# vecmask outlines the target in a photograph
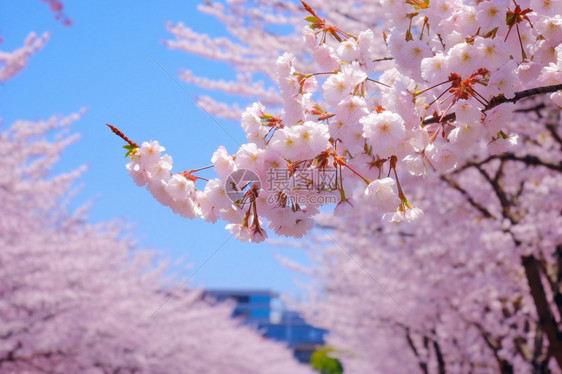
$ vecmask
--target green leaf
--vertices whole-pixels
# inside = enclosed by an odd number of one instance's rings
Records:
[[[305,18],[305,21],[307,21],[314,24],[315,23],[319,23],[319,21],[316,17],[312,16],[309,16]]]
[[[512,27],[514,24],[515,26],[516,20],[517,18],[515,14],[511,13],[507,13],[506,16],[506,25]]]
[[[500,138],[507,139],[510,137],[502,130],[500,130],[497,135],[498,139]]]
[[[324,347],[319,349],[314,352],[311,358],[310,364],[314,369],[318,371],[322,374],[343,374],[343,368],[339,360],[330,356],[329,354],[337,352],[336,350],[330,347]]]
[[[483,36],[485,38],[490,38],[494,39],[496,37],[498,29],[498,27],[496,27],[490,31]]]
[[[127,150],[127,154],[126,152],[125,157],[129,157],[133,154],[136,147],[133,145],[132,145],[129,144],[122,147]]]

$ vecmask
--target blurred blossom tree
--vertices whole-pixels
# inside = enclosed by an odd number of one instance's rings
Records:
[[[311,369],[296,362],[290,350],[280,344],[267,340],[258,332],[231,318],[232,304],[207,304],[199,290],[178,287],[163,278],[164,263],[155,266],[155,253],[137,250],[120,223],[108,222],[94,225],[87,222],[86,207],[70,213],[67,207],[73,191],[72,185],[84,170],[50,176],[51,168],[61,155],[64,148],[76,139],[76,135],[69,135],[68,127],[83,115],[82,111],[66,117],[55,116],[43,121],[18,120],[0,130],[0,373],[312,373]],[[26,66],[29,56],[39,49],[47,38],[46,34],[39,39],[32,32],[22,48],[12,53],[0,52],[1,62],[0,75],[5,82]]]
[[[35,32],[30,32],[26,38],[23,46],[16,50],[11,52],[3,51],[0,50],[0,82],[5,82],[17,74],[27,66],[30,57],[35,53],[41,49],[49,37],[49,33],[43,33],[39,38]]]
[[[184,217],[229,221],[227,228],[241,240],[260,242],[267,237],[264,226],[281,235],[300,237],[319,222],[325,233],[314,236],[337,244],[319,246],[313,253],[319,265],[310,271],[319,279],[309,317],[332,331],[330,344],[355,353],[340,358],[350,372],[489,373],[562,372],[562,146],[560,107],[562,103],[562,2],[533,0],[441,1],[310,1],[310,5],[262,0],[243,0],[224,3],[206,1],[199,9],[224,23],[232,38],[212,38],[180,24],[167,26],[176,39],[166,42],[169,47],[230,63],[239,75],[235,81],[214,81],[184,70],[180,76],[189,83],[259,101],[245,110],[202,96],[200,103],[207,111],[224,117],[240,118],[249,142],[230,155],[222,145],[211,159],[218,176],[198,190],[197,169],[172,174],[172,160],[157,142],[138,144],[128,140],[129,170],[137,185],[146,186],[156,199]],[[225,185],[229,175],[239,169],[251,169],[261,178],[261,187],[252,185],[241,200],[229,201]],[[324,176],[334,173],[336,184],[319,186],[302,175]],[[290,171],[274,188],[265,185],[273,169]],[[332,199],[336,199],[335,215],[320,216],[318,208]],[[267,86],[273,80],[280,89]]]
[[[64,14],[64,5],[61,1],[55,0],[40,0],[43,2],[48,4],[50,11],[52,11],[55,15],[55,19],[65,26],[71,26],[72,24],[72,20]]]
[[[131,239],[123,238],[124,231],[113,222],[92,225],[87,223],[84,209],[68,214],[65,208],[71,190],[70,185],[79,176],[80,170],[46,179],[51,166],[75,136],[64,136],[64,129],[81,115],[75,114],[64,118],[53,117],[45,121],[17,121],[0,134],[0,340],[0,373],[42,372],[57,373],[252,373],[308,373],[312,371],[293,360],[292,352],[280,344],[266,340],[256,331],[240,325],[240,321],[231,318],[232,305],[220,304],[212,306],[203,300],[201,291],[174,287],[174,283],[162,281],[163,266],[154,267],[155,253],[136,250]],[[47,139],[54,130],[56,140]]]
[[[215,1],[204,1],[198,7],[199,11],[215,18],[224,25],[229,36],[214,38],[205,33],[199,32],[182,23],[168,23],[167,28],[174,37],[164,43],[170,48],[228,64],[236,74],[236,79],[229,81],[221,79],[215,80],[200,76],[188,69],[180,71],[180,79],[206,90],[217,91],[231,95],[229,102],[219,101],[209,96],[199,95],[199,103],[204,109],[217,116],[239,121],[248,100],[259,100],[265,107],[279,107],[284,104],[277,88],[278,76],[275,64],[281,54],[288,51],[298,57],[295,61],[297,71],[312,70],[318,66],[310,56],[310,48],[302,38],[302,33],[304,13],[301,4],[296,1],[244,0],[223,2]],[[370,1],[341,2],[312,0],[308,3],[315,9],[320,9],[327,14],[332,22],[348,32],[358,33],[377,22],[374,16],[381,5]],[[384,53],[384,44],[373,46],[373,52]]]
[[[538,100],[526,101],[526,110],[517,113],[511,125],[525,141],[519,143],[512,152],[491,156],[478,150],[452,174],[429,172],[421,184],[411,177],[403,179],[425,213],[424,218],[412,223],[388,224],[377,219],[374,206],[361,205],[344,217],[324,215],[319,221],[321,227],[310,244],[315,266],[307,270],[316,280],[316,287],[304,309],[311,322],[330,330],[328,344],[355,354],[340,356],[345,369],[354,372],[396,372],[396,367],[408,368],[407,372],[440,373],[560,373],[562,364],[561,312],[562,308],[562,164],[562,144],[559,134],[561,109]]]

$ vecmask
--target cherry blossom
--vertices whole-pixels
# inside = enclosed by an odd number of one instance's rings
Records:
[[[331,3],[316,7],[303,2],[301,9],[288,4],[247,13],[239,7],[243,1],[229,5],[237,16],[250,21],[246,29],[236,28],[237,36],[249,44],[245,48],[229,40],[212,40],[181,25],[168,28],[180,41],[168,42],[169,46],[232,63],[237,70],[262,72],[267,59],[271,68],[266,75],[279,86],[279,100],[273,100],[258,88],[254,95],[265,100],[249,105],[240,117],[249,142],[231,154],[221,146],[211,159],[225,190],[229,173],[247,168],[260,177],[261,187],[247,191],[245,197],[211,215],[213,221],[222,214],[221,210],[238,210],[238,214],[228,214],[229,229],[240,239],[253,241],[252,232],[264,239],[263,226],[272,227],[277,234],[300,237],[304,227],[312,227],[318,206],[346,202],[349,196],[376,196],[371,189],[386,177],[392,179],[397,187],[398,205],[391,198],[380,212],[380,217],[390,221],[413,220],[421,216],[420,208],[409,196],[409,185],[399,183],[405,172],[422,176],[433,170],[452,173],[471,157],[473,149],[480,148],[494,154],[511,151],[518,144],[517,128],[505,133],[518,100],[537,95],[554,102],[560,102],[559,55],[560,16],[506,1],[446,4],[421,2],[401,4],[376,3],[372,8],[360,2],[355,5],[373,10],[371,22],[362,24],[349,15],[336,18],[340,23],[323,18],[322,11],[331,17]],[[125,138],[132,162],[128,167],[137,183],[144,183],[158,201],[187,218],[202,216],[199,199],[205,199],[205,179],[196,175],[196,169],[155,175],[156,160],[143,153],[152,143],[144,143],[139,147]],[[293,35],[276,39],[243,37],[252,27],[259,28],[264,21],[296,26],[298,13],[305,21],[302,42],[296,43]],[[225,5],[210,3],[200,8],[234,28],[235,18],[227,16]],[[193,191],[180,197],[167,194],[169,180],[193,183]],[[332,184],[316,190],[312,175],[334,175]],[[204,86],[218,88],[233,94],[232,87],[198,80]],[[285,170],[289,175],[265,186],[279,170]],[[284,53],[275,48],[290,41]],[[263,43],[266,39],[272,46],[266,54]],[[281,217],[290,224],[274,224]],[[279,12],[279,21],[272,17],[270,12]],[[171,165],[171,156],[166,156],[165,166]],[[272,50],[281,55],[273,61]],[[113,131],[123,137],[123,133],[112,126]]]
[[[316,288],[311,288],[309,317],[332,331],[328,342],[339,349],[346,371],[362,373],[378,372],[467,373],[559,373],[562,369],[561,315],[561,146],[561,1],[357,1],[349,4],[333,1],[294,4],[241,1],[225,5],[210,2],[200,8],[225,23],[236,40],[213,39],[179,25],[169,28],[177,40],[168,42],[170,47],[232,63],[233,69],[266,78],[279,87],[278,101],[272,100],[268,90],[256,89],[253,96],[260,102],[249,106],[243,115],[254,120],[247,128],[260,179],[280,169],[289,172],[283,176],[274,175],[272,185],[249,190],[244,198],[218,210],[238,239],[262,241],[264,226],[280,235],[299,237],[315,226],[321,231],[311,244],[317,265],[307,273],[316,276]],[[320,189],[292,188],[290,181],[314,172],[334,175],[334,183]],[[219,171],[249,164],[238,160],[238,151],[221,149]],[[268,23],[303,28],[301,41],[291,31],[277,38],[263,31]],[[317,149],[303,149],[302,129],[320,128]],[[324,204],[313,203],[311,197],[318,195],[337,198]],[[335,215],[320,215],[320,206],[335,205]],[[241,113],[216,106],[232,118]],[[299,178],[300,187],[312,179]],[[249,96],[248,91],[238,88],[240,95]]]

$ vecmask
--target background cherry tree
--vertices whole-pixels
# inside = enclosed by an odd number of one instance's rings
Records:
[[[213,38],[208,35],[194,30],[182,23],[170,23],[166,26],[174,38],[164,42],[169,48],[200,56],[229,65],[236,74],[236,80],[215,80],[200,76],[188,69],[180,71],[180,78],[203,89],[235,95],[234,102],[226,102],[207,95],[198,95],[198,102],[205,110],[220,117],[233,119],[238,121],[249,99],[258,100],[267,107],[281,106],[283,102],[276,85],[277,81],[277,71],[271,68],[282,53],[289,51],[295,55],[304,58],[296,61],[300,69],[312,69],[317,65],[308,57],[309,51],[302,37],[303,11],[300,3],[286,1],[246,0],[226,3],[209,1],[201,3],[198,8],[201,13],[214,17],[224,25],[229,37],[221,37]],[[333,23],[350,32],[360,32],[367,26],[374,26],[377,20],[373,17],[381,7],[379,3],[367,1],[342,2],[313,0],[308,3],[315,9],[321,9]],[[382,51],[383,45],[375,47]]]
[[[40,121],[18,120],[0,130],[0,340],[0,373],[29,373],[38,372],[61,373],[247,373],[252,372],[275,373],[308,373],[313,371],[294,360],[291,352],[281,344],[266,340],[260,333],[231,318],[233,304],[210,304],[204,299],[202,291],[179,286],[176,280],[164,279],[165,263],[152,252],[137,249],[130,233],[118,222],[88,223],[86,207],[73,211],[69,211],[69,203],[76,190],[72,187],[84,169],[52,176],[51,170],[65,148],[78,137],[68,132],[70,125],[81,117],[82,111],[65,117],[56,116]],[[41,48],[48,36],[38,38],[32,32],[22,48],[12,52],[0,52],[1,61],[0,73],[4,82],[21,71],[32,54]]]
[[[178,24],[168,26],[176,39],[166,43],[171,47],[230,63],[240,74],[235,82],[213,81],[185,71],[181,78],[202,87],[261,100],[242,112],[242,125],[249,139],[233,156],[221,147],[211,158],[219,178],[208,182],[205,189],[196,189],[195,182],[202,183],[195,170],[173,175],[170,156],[157,157],[163,149],[156,142],[139,145],[129,140],[132,161],[128,167],[137,184],[146,186],[159,201],[190,219],[199,216],[214,223],[219,217],[231,223],[227,226],[240,240],[262,241],[264,223],[277,234],[299,237],[314,226],[318,211],[309,191],[273,191],[283,197],[268,202],[272,191],[249,191],[244,202],[229,203],[221,186],[230,172],[243,168],[256,169],[261,179],[271,167],[284,167],[292,171],[335,168],[343,180],[335,189],[320,193],[339,197],[334,216],[323,217],[319,225],[327,229],[313,254],[319,265],[309,272],[318,278],[318,288],[310,295],[315,306],[309,317],[333,331],[331,343],[340,348],[346,369],[355,372],[396,372],[397,368],[427,372],[559,372],[562,365],[560,289],[560,218],[561,168],[560,103],[562,51],[561,2],[505,1],[464,2],[421,1],[364,3],[312,2],[303,8],[287,3],[238,1],[226,4],[207,2],[199,8],[223,21],[233,38],[212,39]],[[210,112],[235,119],[241,109],[203,97],[199,103]],[[261,81],[265,76],[279,85],[278,95]],[[299,20],[308,16],[303,38],[299,38]],[[294,214],[292,222],[283,208],[289,207]],[[303,194],[308,204],[297,204]],[[322,238],[337,244],[322,245]]]
[[[525,140],[514,152],[493,156],[477,152],[453,174],[429,173],[422,185],[415,186],[415,194],[425,212],[424,219],[412,224],[381,224],[371,206],[359,206],[350,217],[324,217],[312,254],[317,264],[310,272],[317,281],[315,291],[310,293],[311,303],[303,309],[313,321],[332,330],[329,343],[340,348],[345,369],[355,372],[392,372],[394,367],[408,364],[412,369],[427,373],[512,372],[560,372],[560,251],[562,243],[560,195],[562,191],[560,125],[560,110],[535,100],[526,102],[513,125]]]
[[[90,225],[83,209],[69,214],[65,208],[72,191],[71,185],[82,171],[76,171],[47,178],[51,166],[59,157],[62,151],[76,136],[65,136],[67,126],[80,117],[79,113],[66,117],[53,117],[44,121],[17,121],[0,134],[0,203],[2,215],[0,222],[0,318],[0,372],[105,373],[114,372],[181,373],[245,373],[252,372],[275,373],[307,373],[312,371],[294,361],[291,352],[280,344],[266,340],[256,331],[240,325],[240,321],[231,318],[232,304],[211,305],[203,300],[202,291],[177,286],[172,280],[163,281],[164,264],[155,267],[156,253],[136,249],[133,241],[116,221]]]
[[[30,57],[39,50],[41,49],[50,36],[47,32],[38,37],[36,32],[30,32],[26,38],[22,47],[14,51],[9,52],[5,51],[0,51],[0,81],[5,82],[20,72],[28,63]]]

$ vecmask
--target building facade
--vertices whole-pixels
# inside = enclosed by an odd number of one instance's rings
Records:
[[[298,312],[285,309],[277,293],[265,290],[205,290],[205,297],[212,302],[230,301],[235,303],[233,318],[241,318],[245,324],[258,328],[266,338],[285,343],[293,350],[295,358],[301,362],[308,363],[313,352],[319,347],[325,345],[324,336],[328,331],[309,325]]]

